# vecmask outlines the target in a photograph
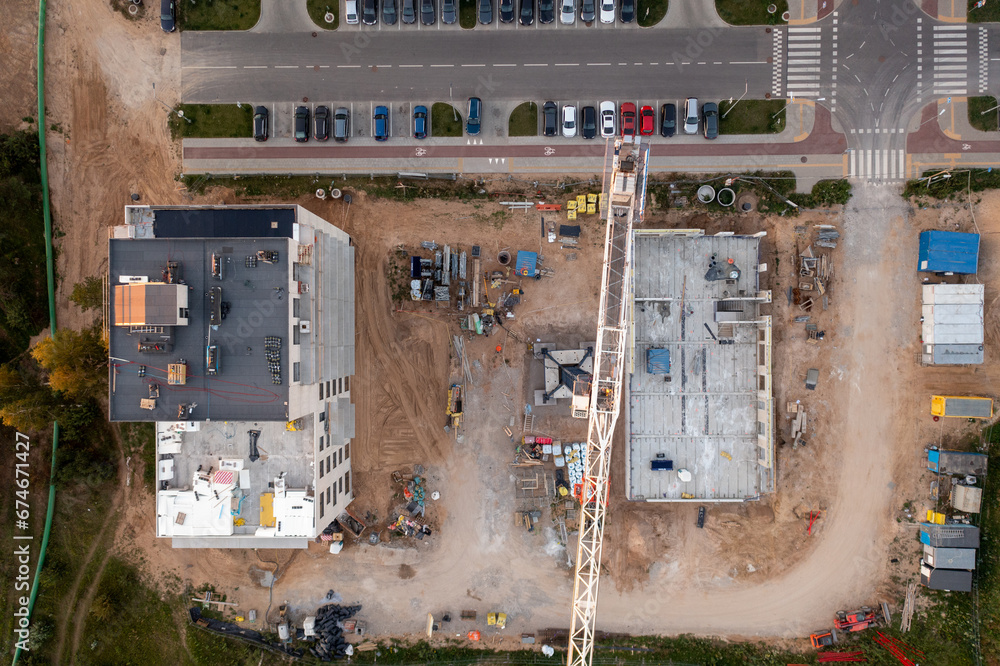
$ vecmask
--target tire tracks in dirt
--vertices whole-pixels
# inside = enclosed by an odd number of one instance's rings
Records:
[[[111,504],[100,530],[95,536],[76,577],[64,600],[64,608],[57,620],[57,644],[54,654],[53,664],[75,663],[75,658],[86,622],[89,609],[96,595],[104,570],[111,555],[111,549],[107,548],[103,551],[101,560],[92,580],[85,591],[82,602],[76,603],[80,593],[80,588],[91,564],[98,555],[98,548],[107,542],[107,533],[115,530],[119,510],[124,500],[128,472],[125,463],[121,432],[118,424],[112,422],[111,427],[116,445],[119,459],[118,484],[112,497]],[[72,623],[73,629],[68,658],[64,658],[67,634]],[[73,623],[72,618],[73,611],[81,608],[84,612]]]

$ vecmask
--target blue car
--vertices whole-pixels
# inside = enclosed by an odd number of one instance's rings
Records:
[[[415,139],[424,139],[427,135],[427,107],[423,106],[415,106],[413,113],[413,134]]]
[[[479,134],[481,129],[481,99],[477,97],[470,97],[468,101],[468,110],[466,128],[467,134],[474,136]]]
[[[373,129],[373,135],[376,141],[386,141],[389,136],[389,109],[385,106],[378,106],[374,108]]]

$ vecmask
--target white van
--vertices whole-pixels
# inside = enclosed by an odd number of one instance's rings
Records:
[[[687,99],[685,103],[685,113],[684,134],[697,134],[699,127],[698,100],[692,97]]]
[[[359,23],[358,4],[358,0],[345,0],[346,7],[345,16],[347,24],[354,25]]]

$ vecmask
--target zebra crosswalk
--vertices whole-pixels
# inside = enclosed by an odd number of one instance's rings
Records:
[[[883,182],[899,181],[907,179],[906,166],[906,149],[850,149],[849,154],[849,177],[865,178],[870,182]]]
[[[947,24],[933,26],[933,94],[938,95],[966,95],[968,91],[968,45],[967,24]]]
[[[821,47],[822,31],[821,27],[805,26],[789,26],[787,30],[787,60],[786,89],[789,96],[800,95],[815,95],[819,93],[821,84],[821,74],[823,70],[821,66]]]

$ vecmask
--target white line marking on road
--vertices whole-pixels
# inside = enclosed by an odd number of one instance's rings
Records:
[[[727,63],[730,65],[741,65],[762,64],[767,64],[767,61],[735,61]]]
[[[465,67],[486,67],[486,65],[484,64],[463,64],[460,66]]]
[[[945,49],[937,51],[935,52],[942,55],[950,55],[967,54],[967,49]]]
[[[579,66],[579,63],[555,63],[554,67],[555,66],[560,67],[575,66]]]
[[[429,66],[432,68],[450,68],[455,66],[452,64],[433,64]]]
[[[236,69],[238,66],[185,66],[184,69]]]
[[[933,62],[937,63],[950,62],[960,62],[964,63],[967,62],[967,58],[953,57],[944,57],[940,58],[934,58]]]
[[[795,65],[817,65],[821,63],[821,59],[819,58],[811,59],[813,58],[801,59],[798,58],[794,59],[788,59],[786,63],[790,66]]]
[[[359,68],[362,66],[358,65],[339,65],[341,66],[337,66],[337,68]]]
[[[514,64],[494,64],[491,66],[496,67],[515,67],[518,65]]]
[[[276,69],[296,69],[299,67],[297,66],[275,66]],[[359,66],[354,66],[357,67],[361,67]]]
[[[244,69],[265,69],[268,67],[266,66],[243,66]]]
[[[609,66],[612,64],[610,63],[587,63],[587,66]]]
[[[968,66],[964,65],[941,65],[939,66],[938,65],[934,66],[934,71],[959,70],[966,70]]]
[[[391,65],[379,64],[374,66],[377,68],[390,68],[393,66]]]
[[[424,65],[416,64],[402,64],[398,66],[401,68],[422,68],[423,66]]]
[[[530,63],[523,65],[526,67],[545,67],[549,64],[545,64]]]

